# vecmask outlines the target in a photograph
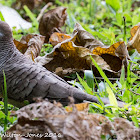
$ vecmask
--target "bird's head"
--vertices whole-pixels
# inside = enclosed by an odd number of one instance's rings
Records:
[[[11,28],[9,26],[6,22],[0,21],[0,41],[9,40],[13,39],[12,34]]]

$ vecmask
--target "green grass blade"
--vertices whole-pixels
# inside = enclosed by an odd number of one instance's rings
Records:
[[[102,106],[103,108],[105,106],[103,102],[99,96],[97,94],[96,97],[97,97],[99,102]]]
[[[63,3],[61,1],[57,0],[55,0],[55,3],[59,5],[59,6],[63,6]]]
[[[93,63],[99,72],[100,74],[108,84],[113,90],[116,94],[117,92],[117,91],[113,86],[113,85],[107,77],[103,71],[98,65],[94,59],[93,60],[92,56],[90,56]]]
[[[6,77],[4,72],[3,70],[4,83],[4,87],[3,91],[4,97],[4,111],[6,116],[5,117],[4,130],[6,131],[7,126],[8,122],[7,121],[8,111],[8,107],[7,94],[7,90]]]
[[[38,22],[35,16],[25,4],[24,7],[23,7],[26,13],[30,18],[33,24],[33,26],[34,24],[37,29],[38,27]]]
[[[0,12],[0,17],[1,21],[5,21],[5,20],[1,11]]]
[[[127,75],[126,88],[129,89],[131,88],[131,75],[130,66],[130,62],[127,68]]]
[[[122,86],[123,89],[125,82],[125,72],[124,65],[123,65],[121,70],[120,83]]]
[[[115,11],[118,11],[121,7],[120,0],[106,0],[106,4],[110,5]]]
[[[100,74],[108,84],[109,86],[107,88],[107,92],[109,95],[109,97],[110,103],[116,107],[118,107],[118,104],[115,96],[113,92],[117,92],[117,91],[113,86],[113,85],[110,81],[102,70],[98,65],[94,59],[90,56],[92,61],[99,72]],[[116,109],[113,108],[112,110],[114,113]]]
[[[118,105],[117,100],[112,90],[108,85],[107,83],[106,85],[106,90],[109,96],[108,97],[111,105],[112,105],[118,108]],[[114,114],[116,109],[116,108],[111,108],[113,112]]]
[[[78,74],[77,72],[77,77],[81,84],[84,88],[87,93],[93,95],[92,89],[88,86],[86,82],[78,75]]]
[[[134,124],[138,129],[139,127],[139,122],[136,116],[132,116],[132,120]]]

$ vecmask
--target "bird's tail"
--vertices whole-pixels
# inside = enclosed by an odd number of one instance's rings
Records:
[[[97,97],[93,95],[88,94],[81,90],[77,88],[75,88],[73,92],[73,97],[78,100],[82,102],[83,101],[87,101],[99,103],[99,101]],[[110,102],[108,98],[106,98],[100,97],[100,98],[104,104],[110,104]],[[120,107],[124,107],[125,103],[121,101],[116,101],[118,102],[118,106]]]

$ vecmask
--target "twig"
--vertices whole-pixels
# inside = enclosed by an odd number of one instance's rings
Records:
[[[40,13],[37,18],[37,21],[39,21],[43,15],[45,11],[48,7],[52,6],[52,2],[50,2],[46,4],[42,9]]]
[[[124,42],[126,42],[127,41],[126,36],[126,18],[127,17],[123,16],[124,24]]]
[[[135,94],[140,96],[140,94],[130,90],[129,91]]]
[[[121,79],[119,78],[108,78],[108,79],[113,81]],[[99,77],[95,77],[96,79],[103,80],[105,78]],[[126,78],[125,79],[126,81]]]

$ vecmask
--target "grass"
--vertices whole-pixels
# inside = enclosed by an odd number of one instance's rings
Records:
[[[23,7],[27,15],[28,17],[29,15],[29,19],[30,18],[32,22],[32,26],[34,26],[37,30],[38,26],[38,22],[35,15],[34,15],[26,5],[23,6],[25,7]]]
[[[100,84],[98,81],[97,85],[98,83],[97,90],[100,92],[93,92],[90,87],[91,85],[90,81],[88,81],[89,79],[89,77],[84,79],[80,78],[78,74],[77,75],[78,78],[80,83],[84,88],[87,93],[91,93],[97,96],[100,102],[99,104],[95,103],[92,103],[90,106],[90,112],[93,113],[97,113],[97,112],[105,115],[111,119],[111,118],[118,117],[123,117],[133,121],[136,127],[139,127],[140,119],[139,120],[140,116],[139,114],[140,112],[139,110],[140,106],[139,101],[136,100],[139,99],[140,95],[136,95],[131,92],[132,90],[133,92],[134,86],[133,84],[137,79],[138,78],[135,74],[134,76],[130,70],[130,65],[129,65],[127,74],[127,78],[125,78],[125,73],[124,66],[122,69],[120,78],[119,82],[117,79],[113,85],[111,82],[107,77],[104,72],[100,68],[93,58],[91,58],[94,64],[103,78],[104,78],[104,83],[105,87],[104,90],[99,90],[100,89],[99,84]],[[105,96],[109,97],[110,103],[113,105],[104,105],[102,101],[100,99],[98,95],[102,96],[107,95]],[[124,106],[124,108],[119,108],[117,102],[116,96],[121,100],[127,103],[129,103]],[[138,89],[139,84],[139,82],[138,85],[135,85],[135,88],[137,94],[139,91],[139,87]],[[92,83],[93,83],[95,84],[96,83],[92,81]],[[115,89],[115,91],[112,90]],[[130,106],[131,104],[131,108]],[[95,82],[95,79],[94,80]]]
[[[17,119],[16,117],[11,117],[10,114],[11,112],[9,111],[15,110],[15,107],[11,105],[8,104],[7,91],[6,77],[4,72],[3,70],[4,83],[4,87],[2,89],[2,94],[4,101],[2,101],[4,102],[0,101],[0,128],[1,126],[0,130],[0,134],[1,132],[5,132]]]
[[[5,116],[4,127],[4,131],[6,131],[8,124],[7,115],[8,117],[8,108],[7,95],[7,90],[6,77],[4,72],[3,70],[4,82],[4,88],[3,92],[4,102],[4,110]]]

